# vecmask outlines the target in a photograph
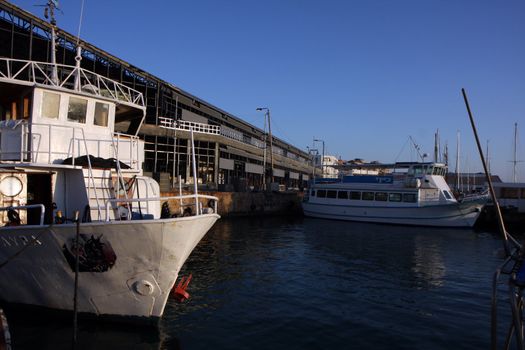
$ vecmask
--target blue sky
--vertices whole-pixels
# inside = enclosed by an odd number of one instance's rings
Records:
[[[495,1],[477,0],[319,0],[221,0],[161,1],[85,0],[81,38],[259,127],[263,127],[263,116],[255,107],[270,107],[272,117],[272,130],[275,135],[301,148],[312,147],[313,137],[325,140],[326,152],[346,159],[361,158],[386,162],[417,159],[407,141],[410,135],[419,145],[422,151],[433,154],[433,134],[439,128],[442,144],[448,143],[452,169],[454,169],[457,131],[461,134],[461,168],[472,171],[482,171],[461,93],[461,87],[466,88],[484,149],[489,139],[492,171],[511,181],[512,169],[514,122],[518,123],[520,136],[525,134],[525,2],[518,0]],[[75,35],[78,31],[81,0],[64,0],[60,2],[64,13],[58,15],[59,26]],[[33,6],[45,0],[13,0],[15,4],[41,17],[43,8]],[[518,159],[525,160],[525,136],[518,142]],[[525,163],[518,163],[519,180],[525,182]]]

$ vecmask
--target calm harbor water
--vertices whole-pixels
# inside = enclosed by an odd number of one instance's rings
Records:
[[[468,230],[422,228],[340,222],[305,218],[238,218],[220,220],[195,250],[183,269],[182,274],[194,273],[189,290],[192,298],[182,305],[170,300],[158,330],[147,330],[118,326],[80,324],[79,349],[360,349],[477,349],[490,347],[490,311],[492,274],[501,261],[495,252],[502,247],[498,235]],[[58,322],[34,323],[17,321],[11,325],[15,349],[68,349],[71,345],[71,326]],[[508,316],[507,307],[502,304],[502,322]]]

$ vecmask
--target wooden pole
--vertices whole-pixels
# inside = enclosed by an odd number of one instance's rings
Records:
[[[506,230],[505,227],[501,212],[492,183],[481,145],[479,139],[476,128],[472,113],[470,108],[465,90],[462,87],[462,93],[465,103],[475,138],[479,153],[489,187],[490,192],[496,213],[498,221],[498,226],[504,242],[504,248],[507,256],[511,256],[511,251],[509,245],[509,235]],[[511,238],[516,245],[520,247],[519,243],[518,243],[512,238]]]

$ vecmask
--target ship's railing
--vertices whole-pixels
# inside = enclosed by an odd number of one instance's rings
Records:
[[[132,210],[127,210],[127,211],[124,217],[116,217],[115,220],[131,220],[133,217],[133,210],[141,210],[140,203],[147,202],[166,202],[170,200],[179,201],[181,209],[181,214],[183,214],[182,207],[192,207],[198,206],[192,215],[203,215],[209,213],[202,206],[202,200],[212,201],[213,207],[213,213],[217,213],[218,198],[214,196],[198,194],[190,194],[188,195],[171,196],[161,197],[135,198],[116,198],[107,200],[105,208],[106,210],[106,221],[111,221],[110,211],[114,210],[118,211],[118,207],[128,207]],[[183,204],[183,200],[192,200],[192,203]],[[138,206],[133,206],[133,203],[138,203]]]
[[[193,130],[193,132],[200,133],[219,135],[220,133],[220,126],[212,125],[201,123],[182,120],[175,120],[171,118],[159,117],[159,126],[164,128],[171,129],[187,131]]]
[[[125,134],[114,132],[112,145],[116,150],[118,152],[115,156],[118,160],[128,165],[133,169],[138,169],[142,166],[141,161],[141,149],[139,146],[140,138],[137,136]],[[128,156],[130,158],[124,158],[124,156]]]
[[[218,135],[249,145],[253,146],[259,149],[265,149],[267,146],[264,141],[246,135],[241,132],[225,126],[224,125],[218,126],[195,122],[180,120],[176,120],[172,118],[163,117],[159,117],[159,126],[166,129],[190,131],[192,128],[194,132],[199,133]],[[273,153],[304,163],[308,163],[308,160],[290,152],[286,152],[279,147],[273,146]]]
[[[7,160],[23,162],[51,164],[67,158],[73,158],[71,165],[75,165],[75,157],[89,154],[93,156],[107,158],[114,157],[135,169],[139,166],[140,158],[140,150],[138,146],[139,138],[135,136],[117,133],[113,133],[113,140],[109,139],[105,140],[86,138],[83,128],[65,125],[38,123],[29,123],[25,120],[10,120],[8,121],[0,121],[0,138],[4,135],[11,141],[17,138],[21,142],[14,142],[12,146],[2,143],[4,147],[0,149],[0,160]],[[114,141],[117,148],[114,152],[110,152]],[[123,159],[120,155],[124,155],[127,159]]]
[[[40,62],[7,58],[0,58],[0,81],[16,82],[30,84],[39,84],[52,87],[76,91],[96,97],[110,98],[121,103],[135,105],[141,108],[145,108],[144,99],[142,93],[125,85],[80,67],[44,62]],[[53,71],[57,71],[57,78],[53,78]]]
[[[41,227],[44,223],[45,211],[45,206],[42,204],[30,204],[32,205],[14,206],[4,207],[0,207],[0,212],[4,211],[15,210],[22,210],[35,209],[40,209],[40,219],[39,224]],[[12,223],[11,226],[12,228]]]

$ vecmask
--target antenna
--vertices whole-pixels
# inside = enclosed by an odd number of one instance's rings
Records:
[[[44,17],[50,21],[51,27],[51,45],[50,60],[53,67],[51,73],[51,80],[54,85],[58,85],[58,76],[56,64],[56,42],[57,38],[56,31],[56,25],[55,10],[62,12],[59,7],[59,4],[57,0],[48,0],[45,5],[36,5],[44,7]]]

